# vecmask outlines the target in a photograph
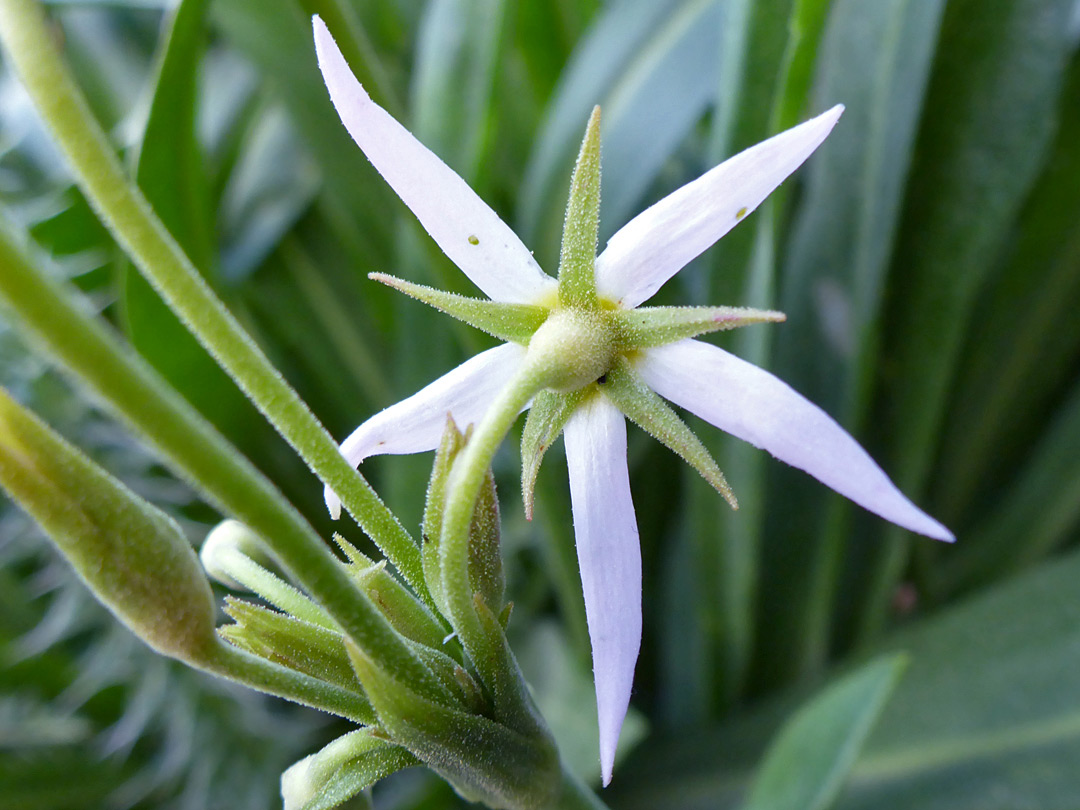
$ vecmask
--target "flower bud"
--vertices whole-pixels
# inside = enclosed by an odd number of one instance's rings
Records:
[[[281,776],[281,788],[284,810],[309,810],[337,807],[373,783],[403,768],[416,764],[415,758],[403,749],[376,737],[369,730],[361,729],[338,738],[316,753],[302,759],[286,770]]]
[[[215,609],[210,587],[195,554],[176,522],[122,485],[0,390],[0,484],[36,519],[94,594],[116,617],[158,653],[197,664],[217,642],[214,631]]]

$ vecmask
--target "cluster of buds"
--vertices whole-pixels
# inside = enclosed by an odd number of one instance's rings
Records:
[[[420,684],[396,672],[374,653],[352,642],[323,608],[275,573],[271,549],[245,526],[232,520],[220,524],[207,537],[200,554],[205,571],[224,586],[257,594],[270,607],[232,596],[226,598],[226,613],[235,621],[218,632],[241,649],[354,694],[369,710],[360,718],[364,726],[290,768],[283,777],[283,794],[289,810],[340,801],[396,769],[423,763],[445,778],[466,798],[496,808],[542,808],[551,806],[560,787],[560,765],[554,743],[533,702],[503,634],[513,605],[504,601],[505,587],[501,561],[499,512],[493,476],[488,470],[469,525],[467,547],[468,584],[462,595],[450,595],[445,590],[440,547],[449,481],[456,460],[468,439],[448,420],[435,460],[422,524],[424,573],[433,604],[425,603],[387,570],[385,561],[374,562],[338,534],[334,537],[345,559],[340,563],[354,584],[373,603],[435,679],[433,684]],[[468,652],[448,619],[455,596],[465,597],[480,635]]]

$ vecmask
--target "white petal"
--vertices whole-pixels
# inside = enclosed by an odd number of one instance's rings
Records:
[[[462,431],[469,425],[479,422],[491,401],[510,380],[525,356],[525,348],[513,343],[507,343],[478,354],[411,396],[377,413],[357,428],[341,445],[340,451],[352,465],[358,467],[368,456],[385,454],[408,454],[434,450],[440,443],[449,413]],[[327,506],[334,520],[340,516],[341,501],[330,488],[326,487],[323,491]]]
[[[492,300],[517,303],[533,303],[556,286],[555,280],[543,273],[529,251],[495,212],[450,168],[372,100],[359,84],[322,20],[316,15],[313,22],[318,62],[335,108],[349,133],[382,176],[414,214],[447,256]]]
[[[843,111],[843,105],[838,105],[825,113],[743,151],[672,193],[637,216],[611,237],[596,263],[597,287],[601,295],[620,302],[625,308],[633,308],[649,298],[670,278],[724,235],[756,208],[793,172],[802,164],[825,139]]]
[[[647,384],[664,397],[727,432],[768,451],[784,462],[803,470],[846,497],[887,520],[919,534],[950,542],[955,539],[949,530],[914,506],[895,486],[861,446],[825,412],[771,374],[716,347],[696,340],[686,340],[646,351],[638,369]]]
[[[569,473],[574,527],[592,650],[600,733],[600,754],[604,786],[610,782],[618,737],[627,711],[642,632],[641,601],[642,577],[638,530],[629,486],[625,422],[621,413],[603,397],[596,397],[574,414],[566,425],[564,434]]]

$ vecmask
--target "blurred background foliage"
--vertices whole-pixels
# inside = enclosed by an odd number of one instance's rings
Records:
[[[733,153],[840,101],[848,108],[831,138],[767,205],[659,293],[658,303],[724,303],[783,308],[789,321],[726,335],[722,343],[787,380],[850,428],[907,494],[957,533],[955,547],[909,537],[750,448],[703,429],[743,506],[737,514],[657,444],[631,432],[631,472],[644,549],[646,626],[625,761],[605,799],[614,807],[719,808],[738,802],[772,733],[808,693],[873,652],[907,650],[911,662],[835,803],[843,808],[1075,808],[1080,780],[1080,262],[1080,8],[1077,0],[388,0],[71,0],[48,4],[70,65],[148,199],[212,285],[336,436],[460,362],[489,340],[366,279],[375,270],[468,293],[468,282],[441,254],[352,143],[332,110],[315,65],[308,16],[322,14],[370,92],[513,223],[546,269],[555,267],[571,163],[591,105],[604,107],[602,241],[638,210]],[[157,658],[111,621],[6,499],[0,511],[0,805],[6,808],[270,808],[281,769],[342,730],[326,719],[234,690]],[[334,527],[362,544],[357,528],[328,521],[317,483],[134,271],[76,189],[12,74],[0,72],[0,208],[9,225],[27,230],[57,273],[76,283],[144,356],[269,475],[328,537]],[[515,648],[568,761],[592,777],[596,735],[583,607],[572,546],[566,478],[555,453],[540,476],[537,520],[524,522],[517,494],[515,449],[498,457]],[[217,517],[4,326],[0,336],[0,382],[142,495],[176,514],[197,544]],[[364,472],[408,526],[418,525],[429,458],[396,457],[369,461]],[[378,808],[455,807],[449,789],[413,771],[376,788]]]

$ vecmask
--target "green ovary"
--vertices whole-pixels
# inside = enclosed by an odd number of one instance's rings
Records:
[[[560,392],[575,391],[593,382],[611,369],[617,356],[615,335],[607,314],[601,311],[584,312],[570,309],[554,311],[533,335],[529,343],[527,361],[540,371],[547,387]]]

